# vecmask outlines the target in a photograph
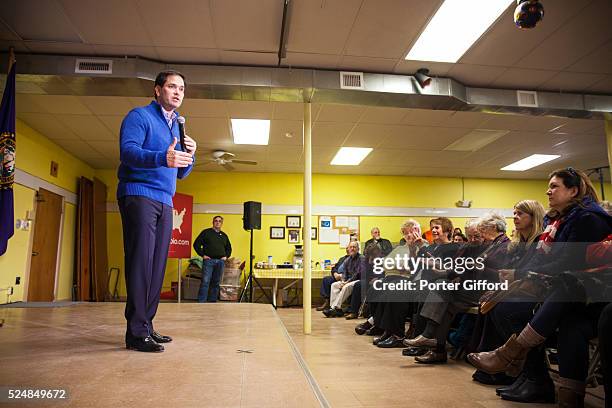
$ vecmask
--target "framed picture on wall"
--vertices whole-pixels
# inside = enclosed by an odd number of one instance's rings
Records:
[[[286,216],[286,224],[287,228],[301,228],[301,216]]]
[[[298,229],[288,229],[288,242],[291,243],[299,243],[300,241],[300,230]]]
[[[318,231],[317,227],[311,227],[311,240],[317,240],[318,238]]]
[[[270,239],[284,239],[285,237],[285,228],[281,226],[271,226],[270,229]]]

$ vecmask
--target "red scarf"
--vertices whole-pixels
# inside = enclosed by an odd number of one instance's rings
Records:
[[[541,253],[548,254],[552,248],[552,244],[555,240],[555,236],[557,232],[558,228],[563,219],[559,218],[548,225],[544,231],[541,235],[537,245],[537,251]]]

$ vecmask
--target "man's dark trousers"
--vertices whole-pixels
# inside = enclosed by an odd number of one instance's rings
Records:
[[[149,335],[154,331],[152,321],[156,313],[160,297],[160,292],[162,287],[172,229],[172,207],[157,201],[141,196],[124,196],[119,201],[119,206],[122,219],[125,261],[125,274],[127,290],[127,299],[125,311],[125,315],[127,322],[127,332],[136,337],[144,337]]]

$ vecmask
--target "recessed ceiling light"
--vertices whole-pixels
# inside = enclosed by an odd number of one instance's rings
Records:
[[[502,168],[500,170],[511,171],[524,171],[535,167],[547,162],[551,161],[560,157],[559,155],[534,154],[530,156],[520,160]]]
[[[293,138],[293,136],[294,136],[292,132],[286,132],[285,135],[286,138]]]
[[[506,130],[497,130],[475,129],[470,132],[443,149],[449,151],[469,151],[474,152],[489,144],[510,132]]]
[[[491,0],[481,1],[476,4],[463,0],[445,0],[428,24],[406,56],[406,60],[434,61],[455,63],[482,35],[514,1],[510,0]]]
[[[270,120],[252,119],[237,119],[231,118],[231,125],[234,142],[236,144],[263,145],[268,145],[269,141]]]
[[[357,165],[374,149],[370,148],[346,147],[341,147],[332,160],[330,164],[333,165]]]

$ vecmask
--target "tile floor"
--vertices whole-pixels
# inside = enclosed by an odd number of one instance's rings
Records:
[[[463,362],[451,362],[444,366],[419,366],[411,358],[401,357],[399,349],[381,350],[371,345],[371,337],[356,336],[353,331],[356,321],[326,318],[313,310],[313,335],[302,335],[302,309],[279,309],[277,315],[269,305],[222,303],[201,305],[162,303],[156,319],[156,329],[174,337],[164,353],[150,354],[124,350],[123,339],[125,328],[122,303],[84,304],[54,308],[0,308],[0,318],[5,321],[0,330],[0,386],[64,389],[68,390],[68,400],[60,401],[0,403],[0,407],[139,407],[148,406],[197,407],[318,407],[327,404],[332,407],[525,407],[498,399],[492,388],[470,382],[472,369]],[[589,396],[588,407],[603,407],[603,401]],[[304,362],[314,379],[314,389],[299,362]],[[322,393],[322,403],[317,399],[316,386]],[[297,357],[292,350],[292,341],[300,353]],[[291,338],[285,336],[285,326]]]

